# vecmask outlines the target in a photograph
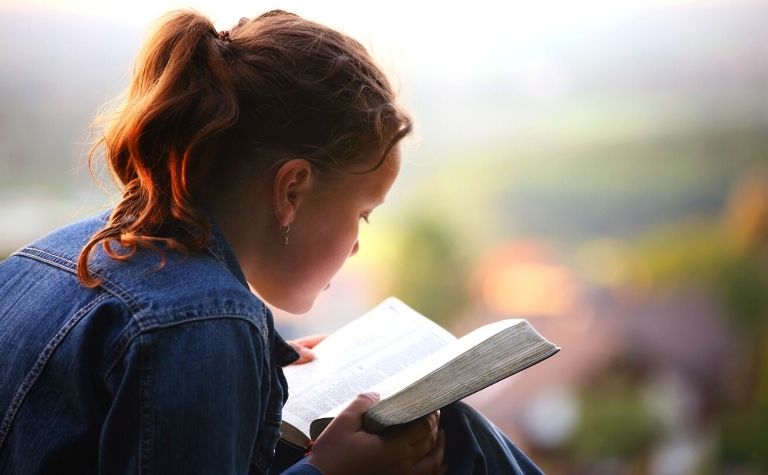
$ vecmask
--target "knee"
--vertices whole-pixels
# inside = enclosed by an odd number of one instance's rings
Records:
[[[488,423],[487,419],[478,411],[469,405],[461,401],[456,401],[441,409],[440,413],[441,415],[441,426],[445,420],[445,424],[456,423],[473,426],[480,425],[484,425]]]

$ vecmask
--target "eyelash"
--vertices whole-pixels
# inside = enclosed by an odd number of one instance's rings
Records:
[[[365,224],[370,224],[369,217],[369,215],[367,214],[363,214],[362,216],[361,214],[361,219],[362,219],[367,223]]]

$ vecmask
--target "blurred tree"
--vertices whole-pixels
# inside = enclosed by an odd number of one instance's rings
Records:
[[[461,256],[454,234],[445,224],[434,217],[418,216],[410,216],[402,227],[401,243],[395,256],[391,292],[425,315],[442,325],[447,325],[462,312],[468,300],[466,280],[468,274],[466,261]]]
[[[765,449],[765,442],[768,438],[768,174],[765,169],[756,169],[746,176],[732,194],[726,216],[727,230],[740,252],[717,277],[718,288],[725,306],[733,315],[735,324],[743,336],[745,352],[742,364],[741,381],[733,390],[730,410],[723,418],[720,453],[723,460],[728,464],[741,469],[749,467],[760,473],[768,473],[768,453]]]
[[[747,251],[754,250],[768,258],[768,169],[762,168],[756,168],[747,172],[744,179],[738,184],[730,198],[726,218],[727,227],[741,249]]]
[[[642,387],[644,376],[639,367],[627,366],[625,362],[608,368],[589,383],[581,395],[581,404],[582,410],[579,424],[568,445],[568,451],[580,466],[593,465],[607,460],[616,459],[637,463],[647,459],[651,448],[660,431],[661,427],[643,402]]]
[[[721,376],[722,399],[716,415],[719,426],[719,455],[721,467],[746,473],[768,473],[768,453],[765,449],[765,441],[768,437],[768,176],[763,169],[749,170],[733,189],[724,214],[720,220],[681,224],[651,233],[634,247],[630,276],[631,285],[637,285],[649,292],[666,292],[684,287],[705,289],[718,298],[737,339],[728,369]]]

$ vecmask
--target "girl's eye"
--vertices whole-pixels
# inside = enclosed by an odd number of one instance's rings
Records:
[[[369,215],[368,214],[364,214],[360,216],[362,220],[363,219],[368,225],[370,223],[369,219]]]

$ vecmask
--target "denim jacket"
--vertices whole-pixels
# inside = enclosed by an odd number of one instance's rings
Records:
[[[99,244],[91,255],[90,268],[104,281],[92,290],[81,286],[75,272],[77,258],[86,241],[107,222],[105,214],[63,228],[22,249],[0,263],[0,474],[74,473],[209,474],[266,473],[270,466],[279,434],[282,406],[287,398],[287,388],[281,367],[294,361],[299,355],[276,334],[270,310],[250,291],[234,255],[214,222],[214,237],[206,253],[183,255],[166,249],[167,263],[161,268],[157,252],[141,250],[122,263],[108,257]],[[299,463],[284,473],[319,474],[314,466]]]

